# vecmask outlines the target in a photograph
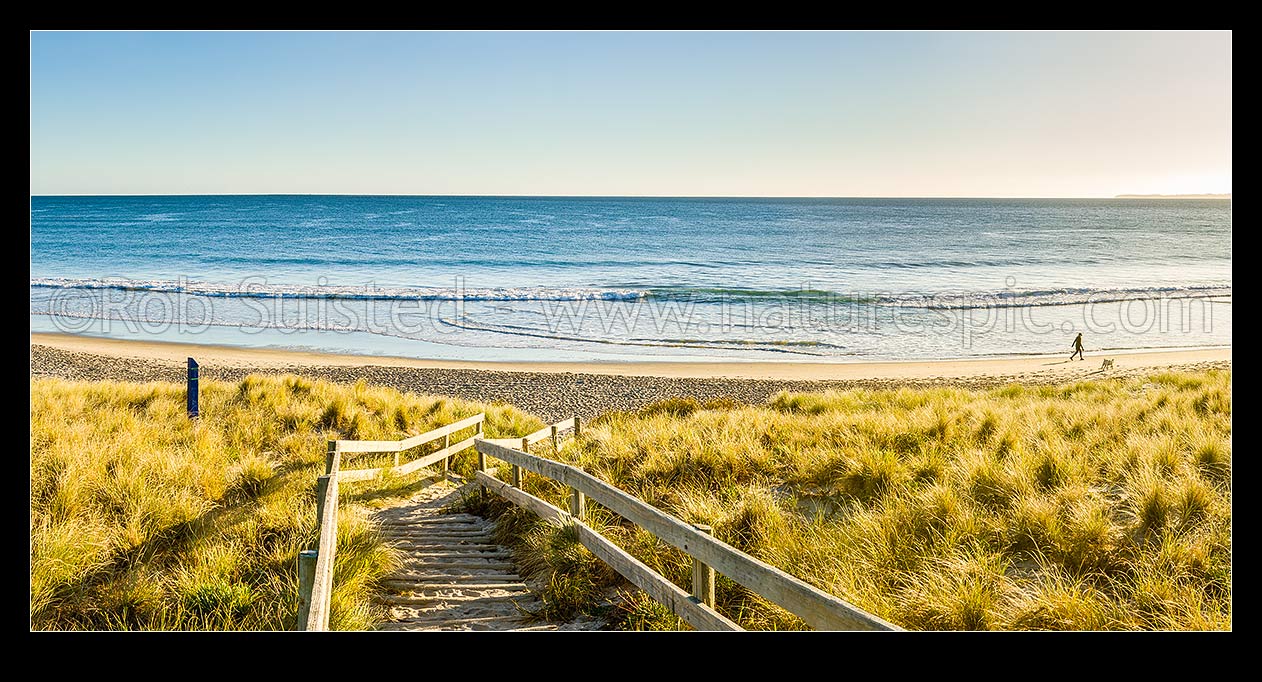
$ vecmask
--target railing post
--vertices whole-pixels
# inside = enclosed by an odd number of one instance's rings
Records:
[[[442,480],[446,481],[448,478],[449,469],[450,453],[441,460],[441,472]],[[444,435],[443,447],[444,451],[448,450],[450,446],[450,433]]]
[[[340,468],[340,451],[338,441],[334,440],[327,441],[326,470],[325,474],[335,474]]]
[[[299,603],[296,626],[296,630],[305,630],[309,616],[311,604],[311,598],[314,585],[315,572],[318,556],[318,550],[301,550],[298,556],[298,577]]]
[[[558,430],[556,425],[551,425],[551,438],[554,456],[559,454],[559,447]]]
[[[714,569],[693,556],[692,575],[692,593],[698,600],[712,608],[715,606],[715,573]],[[693,528],[707,535],[712,534],[712,527],[705,524],[696,524]]]
[[[571,515],[577,519],[582,520],[585,516],[586,507],[585,500],[586,497],[584,493],[576,489],[571,488],[570,495],[570,507]],[[557,430],[555,426],[552,427],[552,435],[554,447],[554,453],[559,453]],[[576,414],[573,418],[574,427],[574,437],[577,438],[580,432],[580,419]]]
[[[331,610],[331,599],[337,547],[337,521],[339,504],[337,474],[321,477],[322,498],[327,497],[327,504],[321,505],[321,516],[318,546],[308,622],[308,629],[320,631],[328,630]]]
[[[514,464],[512,466],[512,485],[517,488],[521,489],[522,479],[522,470],[518,465]],[[522,438],[521,445],[521,452],[528,452],[529,444],[527,438]]]
[[[485,453],[478,449],[475,441],[475,450],[477,454],[477,465],[478,471],[485,473],[487,469],[487,462]],[[488,499],[487,489],[483,486],[478,486],[479,494],[479,499],[484,502]],[[480,422],[478,426],[478,431],[475,435],[475,439],[482,439],[483,435],[482,425]]]
[[[485,472],[486,470],[486,457],[484,453],[479,450],[477,451],[478,465],[478,470]],[[483,422],[479,422],[477,426],[477,432],[475,435],[475,440],[484,438]]]
[[[330,475],[326,475],[318,478],[317,483],[317,535],[319,534],[323,516],[324,503],[330,481],[333,477]]]
[[[396,451],[393,456],[393,466],[398,468],[400,461],[401,453]]]
[[[186,389],[187,397],[187,411],[189,418],[199,418],[199,366],[193,357],[187,357],[187,385]]]

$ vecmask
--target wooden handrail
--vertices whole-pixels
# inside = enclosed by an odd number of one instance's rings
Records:
[[[375,478],[388,470],[397,475],[404,475],[438,462],[446,463],[447,458],[473,446],[474,439],[481,436],[485,413],[475,415],[409,438],[396,441],[358,441],[344,440],[330,441],[330,448],[340,453],[396,453],[393,466],[368,469],[340,469],[339,480],[345,482],[368,480]],[[444,448],[400,466],[398,453],[440,438],[444,438]],[[450,443],[450,434],[475,426],[477,430],[474,435],[454,445]]]
[[[337,518],[339,504],[338,495],[338,476],[334,472],[323,477],[323,495],[320,501],[319,534],[317,554],[313,578],[310,585],[310,595],[304,600],[305,614],[300,610],[300,616],[305,615],[304,619],[297,623],[298,629],[312,631],[324,631],[328,629],[331,607],[331,597],[333,585],[333,574],[336,556]]]
[[[461,430],[485,422],[485,413],[478,414],[415,436],[400,440],[390,441],[340,440],[336,441],[339,450],[343,453],[385,453],[400,452]]]
[[[369,480],[388,470],[392,471],[396,475],[404,475],[433,464],[441,462],[451,456],[474,446],[477,437],[476,435],[421,457],[411,462],[397,466],[368,469],[357,469],[341,470],[339,474],[339,480],[347,482],[354,481]]]
[[[573,417],[551,425],[546,426],[522,438],[510,439],[519,442],[524,439],[531,444],[552,436],[554,432],[568,430],[574,428],[575,419]]]
[[[823,630],[896,630],[900,628],[841,599],[712,537],[576,467],[536,456],[483,439],[476,439],[475,448],[481,454],[494,457],[568,486],[650,532],[661,539],[803,619],[813,628]]]
[[[495,443],[507,447],[512,447],[520,445],[525,441],[526,444],[532,444],[554,436],[558,432],[575,428],[576,418],[572,418],[561,421],[555,424],[546,426],[532,433],[522,437],[483,439],[488,442]]]
[[[480,485],[533,512],[545,520],[558,524],[574,524],[580,543],[634,584],[699,630],[739,631],[743,628],[674,584],[570,514],[537,497],[531,495],[483,472],[475,472],[475,479]]]

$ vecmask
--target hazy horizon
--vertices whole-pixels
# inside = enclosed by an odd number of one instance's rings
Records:
[[[219,192],[211,193],[190,192],[178,193],[31,193],[31,197],[126,197],[229,196],[358,196],[413,197],[528,198],[609,198],[619,199],[634,198],[657,199],[967,199],[990,200],[1000,199],[1025,200],[1058,199],[1070,200],[1085,199],[1143,199],[1147,198],[1232,199],[1231,192],[1219,193],[1128,194],[1089,196],[907,196],[745,195],[662,195],[628,194],[441,194],[424,193],[412,194],[366,192],[360,193],[336,192]]]
[[[43,196],[290,194],[423,196],[718,197],[750,198],[1113,198],[1125,194],[1231,194],[1231,32],[31,32],[30,36],[31,193]]]

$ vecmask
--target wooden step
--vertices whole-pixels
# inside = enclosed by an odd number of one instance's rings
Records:
[[[413,581],[394,578],[387,578],[380,581],[383,585],[420,592],[457,589],[472,590],[512,590],[529,591],[528,587],[524,582],[510,581],[490,581],[483,583],[469,583],[463,582],[459,584]]]
[[[463,625],[476,625],[483,626],[493,623],[501,623],[508,626],[516,627],[519,623],[523,622],[521,618],[498,616],[491,616],[487,617],[470,617],[454,619],[433,618],[429,617],[384,623],[378,626],[378,630],[415,630],[438,629],[459,629]]]
[[[406,517],[395,519],[376,519],[381,528],[411,528],[415,527],[432,528],[490,528],[492,524],[484,522],[466,522],[466,520],[442,520],[431,517]]]
[[[462,552],[456,547],[449,546],[439,550],[429,549],[404,552],[402,557],[405,561],[409,559],[428,558],[435,561],[441,561],[451,559],[489,560],[496,560],[506,564],[511,564],[511,554],[507,553],[473,552]]]
[[[457,548],[447,547],[441,549],[427,548],[409,552],[410,557],[436,560],[451,559],[468,559],[475,560],[508,559],[512,556],[510,552],[500,551],[452,551]]]
[[[379,524],[378,529],[385,531],[392,531],[402,529],[414,529],[437,530],[444,529],[460,531],[465,530],[489,530],[493,528],[490,524],[479,524],[460,522],[445,522],[439,523],[416,520],[416,521],[385,522]]]
[[[416,543],[402,543],[393,546],[400,547],[405,547],[410,551],[441,550],[449,550],[464,552],[509,552],[503,546],[487,543],[450,543],[418,542]]]
[[[496,595],[480,595],[464,597],[433,597],[429,596],[385,595],[381,596],[382,601],[388,604],[395,605],[429,606],[446,610],[457,610],[462,607],[473,606],[495,602],[531,602],[538,601],[527,591],[523,594]]]
[[[472,539],[466,539],[454,541],[443,541],[424,536],[406,537],[387,538],[387,541],[399,546],[448,546],[466,549],[473,547],[482,547],[493,548],[497,551],[510,551],[505,547],[492,542],[489,538],[480,540]]]
[[[412,578],[430,583],[439,582],[452,582],[467,583],[492,580],[507,582],[522,580],[520,576],[514,573],[507,573],[503,571],[490,569],[480,570],[463,570],[458,573],[446,572],[439,570],[413,571],[403,571],[397,572],[390,577],[397,579],[403,579]]]
[[[488,588],[481,585],[468,586],[456,585],[447,585],[440,589],[419,590],[405,586],[392,587],[390,593],[381,596],[395,598],[469,599],[479,596],[513,597],[534,602],[538,598],[526,588],[514,589]]]
[[[439,533],[425,533],[412,532],[392,534],[382,533],[382,537],[388,540],[413,539],[431,542],[447,541],[454,542],[472,542],[491,543],[493,539],[490,533],[451,533],[447,532]]]
[[[394,598],[413,598],[463,600],[485,597],[507,598],[507,597],[537,599],[536,595],[524,586],[513,586],[500,588],[494,587],[488,587],[489,583],[454,583],[445,585],[440,588],[417,588],[410,586],[402,586],[387,596]],[[499,581],[500,585],[513,585],[506,581]]]
[[[404,567],[416,571],[427,571],[440,574],[445,573],[449,574],[457,571],[462,574],[474,571],[498,571],[504,574],[514,574],[515,568],[512,564],[487,562],[429,562],[410,560],[405,560]]]
[[[390,528],[382,528],[378,530],[380,535],[389,537],[394,536],[419,536],[424,537],[438,535],[462,536],[475,535],[489,536],[493,534],[493,529],[473,527],[457,528],[448,526],[432,527],[427,527],[415,525]]]
[[[477,523],[494,523],[478,515],[459,513],[444,514],[438,513],[433,513],[428,510],[416,510],[392,514],[390,510],[384,510],[378,513],[379,517],[387,520],[399,518],[415,517],[438,521],[461,521]],[[401,508],[393,508],[397,510]]]

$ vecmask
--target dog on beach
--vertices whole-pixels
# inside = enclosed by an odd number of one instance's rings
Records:
[[[1114,359],[1104,359],[1102,363],[1101,370],[1105,370],[1113,368],[1114,364]]]

